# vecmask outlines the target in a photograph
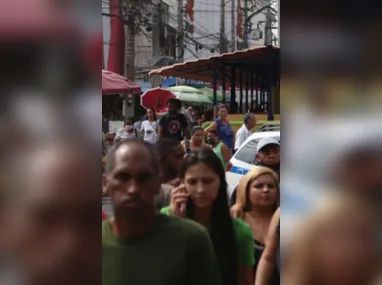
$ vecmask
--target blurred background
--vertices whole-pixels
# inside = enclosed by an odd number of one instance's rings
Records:
[[[8,1],[2,0],[0,4],[0,60],[2,64],[0,75],[0,182],[1,203],[0,216],[0,284],[100,284],[101,261],[100,215],[101,169],[99,165],[101,154],[101,117],[100,72],[102,65],[102,42],[101,5],[90,1],[80,1],[22,0]]]
[[[282,4],[280,46],[282,50],[282,74],[281,95],[283,140],[282,163],[283,179],[281,183],[281,237],[283,265],[282,284],[380,284],[381,266],[380,260],[382,247],[381,237],[382,169],[382,114],[380,110],[382,104],[381,59],[376,47],[381,46],[381,40],[372,35],[382,27],[377,4],[350,5],[343,1],[322,1],[316,2],[294,1]]]

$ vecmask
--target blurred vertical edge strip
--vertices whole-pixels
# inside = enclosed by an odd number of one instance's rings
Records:
[[[101,67],[102,49],[100,2],[83,0],[12,0],[2,0],[0,4],[0,57],[2,65],[0,73],[0,273],[0,284],[37,285],[102,284],[101,217],[101,168],[99,164],[101,151],[101,79],[99,75]]]
[[[286,285],[331,284],[380,284],[377,275],[381,276],[382,230],[382,136],[382,76],[381,37],[376,36],[382,28],[382,1],[353,4],[343,0],[335,1],[318,1],[292,0],[283,2],[280,20],[282,63],[281,87],[282,113],[281,192],[281,217],[282,281]],[[330,201],[338,202],[333,211],[329,210]],[[359,205],[351,207],[353,197]],[[346,205],[340,210],[339,204]],[[308,256],[304,261],[301,255]]]

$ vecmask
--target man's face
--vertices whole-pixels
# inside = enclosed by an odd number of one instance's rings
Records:
[[[101,270],[99,262],[100,258],[100,251],[94,250],[100,247],[99,235],[100,229],[99,182],[95,177],[100,174],[100,170],[93,170],[92,163],[88,163],[88,159],[79,153],[75,154],[63,151],[41,153],[39,158],[27,159],[26,163],[34,164],[24,176],[25,183],[18,196],[14,198],[7,221],[9,230],[6,237],[9,251],[31,280],[29,284],[58,284],[91,284],[97,281],[96,271]]]
[[[256,118],[257,117],[253,116],[249,119],[248,123],[249,129],[251,129],[255,127],[256,125]]]
[[[280,146],[275,144],[271,144],[262,148],[257,155],[258,160],[264,165],[266,166],[269,165],[269,166],[276,165],[280,164]]]
[[[154,169],[152,165],[152,159],[148,150],[143,146],[134,143],[122,146],[115,152],[115,165],[113,170],[109,173],[104,175],[103,183],[111,198],[116,216],[135,217],[144,217],[150,210],[154,208],[154,202],[155,196],[159,193],[160,185],[159,175]]]
[[[168,103],[168,110],[170,114],[173,114],[177,112],[177,108],[176,108],[175,104],[171,103]]]
[[[182,165],[184,158],[185,151],[181,145],[178,145],[172,149],[167,156],[163,158],[163,163],[162,167],[165,168],[174,173],[175,178],[178,174]]]
[[[218,136],[217,136],[213,133],[212,132],[208,132],[207,138],[207,142],[208,141],[212,143],[217,143],[219,140]]]

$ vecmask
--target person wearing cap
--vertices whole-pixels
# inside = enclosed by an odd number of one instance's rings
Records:
[[[271,169],[277,173],[280,180],[280,143],[278,140],[271,137],[265,137],[260,140],[257,146],[257,153],[255,159],[257,160],[253,163],[257,166],[262,166],[267,167]],[[231,206],[235,205],[236,199],[237,187],[235,187],[231,196],[230,201]]]
[[[245,142],[247,138],[251,136],[252,132],[251,130],[256,126],[256,118],[254,114],[252,113],[246,113],[244,117],[244,121],[243,125],[239,128],[236,134],[236,138],[234,148],[235,151],[238,150],[241,145]]]
[[[272,169],[273,170],[280,176],[280,143],[277,139],[270,137],[265,137],[260,140],[257,146],[257,153],[256,158],[255,165],[260,166],[264,166]]]

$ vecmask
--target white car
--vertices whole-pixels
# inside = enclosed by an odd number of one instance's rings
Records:
[[[226,172],[226,178],[228,185],[228,194],[230,198],[234,189],[239,183],[242,177],[249,171],[255,167],[255,162],[257,151],[257,145],[260,140],[265,137],[271,137],[276,139],[280,142],[280,131],[273,131],[269,132],[257,132],[251,135],[240,147],[232,157],[227,167]]]

